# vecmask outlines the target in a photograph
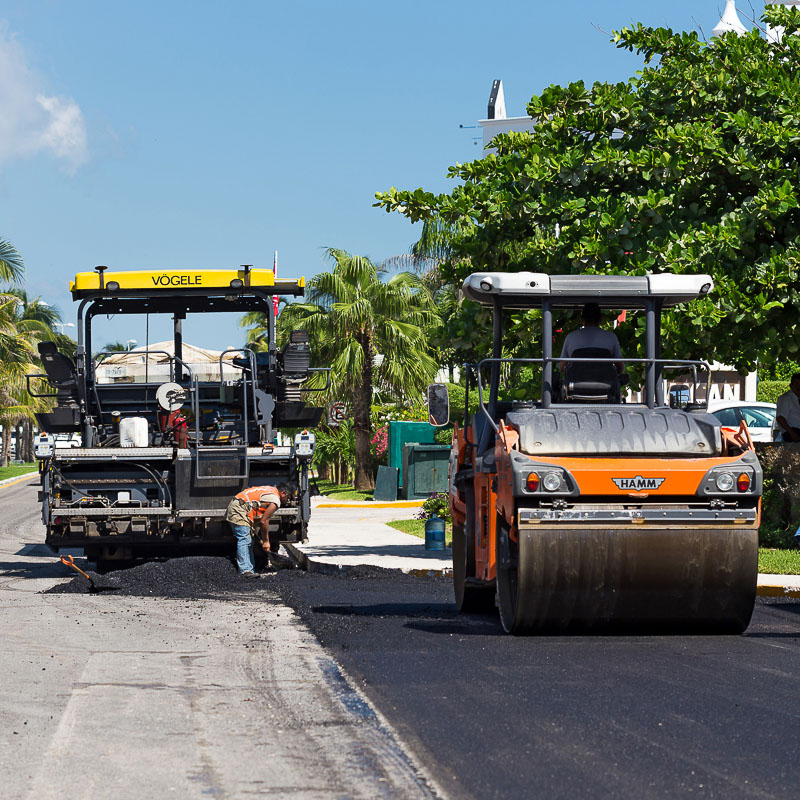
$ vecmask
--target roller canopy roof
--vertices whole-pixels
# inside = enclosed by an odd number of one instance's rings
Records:
[[[492,305],[496,299],[504,306],[518,308],[538,307],[547,299],[556,307],[578,307],[593,301],[602,307],[645,308],[650,300],[657,299],[666,307],[677,305],[707,294],[713,289],[713,279],[708,275],[695,275],[662,273],[640,276],[556,275],[528,272],[507,273],[497,272],[473,273],[464,282],[461,292],[463,297],[485,305]]]
[[[90,296],[119,297],[156,297],[169,294],[223,295],[232,288],[246,294],[247,287],[267,291],[271,294],[303,295],[305,279],[291,280],[276,280],[271,269],[240,269],[176,269],[116,271],[106,270],[101,274],[97,271],[78,273],[69,287],[74,299]]]

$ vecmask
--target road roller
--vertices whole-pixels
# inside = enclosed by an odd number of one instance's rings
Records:
[[[758,535],[762,473],[746,423],[728,429],[707,412],[711,370],[707,362],[661,357],[661,313],[714,291],[711,276],[661,273],[641,276],[559,275],[487,272],[471,274],[462,285],[462,297],[490,308],[493,314],[493,352],[491,358],[465,366],[467,400],[464,420],[455,424],[450,460],[449,502],[453,520],[453,575],[456,604],[465,613],[497,609],[504,631],[514,634],[622,629],[741,633],[749,624],[756,596]],[[554,315],[585,308],[590,303],[605,309],[626,310],[628,325],[644,319],[644,357],[598,348],[578,348],[565,359],[553,355]],[[504,315],[536,308],[541,321],[541,358],[502,358]],[[522,400],[500,400],[503,379],[524,366],[541,379],[541,390]],[[440,384],[429,391],[429,408],[433,425],[450,418],[447,398]],[[477,412],[469,413],[477,392]],[[681,391],[669,391],[672,380]]]

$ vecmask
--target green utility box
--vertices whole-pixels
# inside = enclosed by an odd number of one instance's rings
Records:
[[[405,482],[405,471],[403,467],[403,449],[408,443],[434,444],[435,428],[426,422],[389,421],[389,466],[399,469],[399,487],[403,486]]]
[[[450,447],[446,445],[433,445],[410,444],[403,447],[403,468],[402,472],[406,477],[402,490],[402,499],[424,499],[434,492],[448,492],[448,478]]]
[[[396,501],[398,498],[398,479],[399,469],[383,465],[380,465],[377,472],[373,497],[374,501]]]

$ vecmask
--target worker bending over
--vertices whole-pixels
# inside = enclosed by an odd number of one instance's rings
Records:
[[[271,548],[269,538],[269,521],[279,507],[287,501],[288,493],[284,486],[276,487],[267,485],[248,488],[236,494],[227,507],[226,516],[236,538],[236,563],[240,576],[254,576],[254,560],[253,537],[257,537],[263,550],[269,554]]]

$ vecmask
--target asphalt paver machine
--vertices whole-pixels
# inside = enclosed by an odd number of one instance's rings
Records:
[[[36,416],[42,429],[55,434],[80,434],[81,447],[53,450],[43,471],[41,499],[48,544],[54,549],[83,547],[88,558],[105,566],[138,558],[233,550],[233,537],[224,517],[229,500],[246,486],[287,484],[292,499],[274,515],[269,536],[272,542],[305,540],[310,514],[308,471],[314,447],[313,429],[323,409],[305,403],[309,396],[305,384],[316,370],[310,367],[309,339],[303,331],[292,332],[290,340],[280,351],[276,344],[274,295],[302,296],[305,281],[276,281],[271,270],[250,268],[209,270],[111,271],[99,266],[95,271],[77,274],[71,288],[73,299],[79,302],[77,321],[78,344],[74,360],[56,351],[52,342],[41,343],[39,351],[46,375],[34,376],[32,392],[55,398],[55,408]],[[220,351],[218,364],[193,365],[183,349],[183,321],[190,315],[204,314],[203,323],[212,325],[214,312],[246,312],[262,311],[268,319],[268,349],[260,353],[246,348]],[[131,314],[171,316],[174,338],[169,349],[131,354],[144,364],[132,369],[130,363],[109,368],[108,353],[93,353],[92,321],[100,315],[116,315],[120,321]],[[275,443],[280,428],[302,430],[283,444]]]
[[[749,623],[756,595],[758,534],[762,473],[745,423],[735,430],[722,427],[700,401],[708,396],[710,366],[705,362],[661,358],[661,311],[712,291],[710,276],[663,274],[636,276],[553,275],[524,273],[474,273],[463,282],[463,296],[493,310],[493,356],[467,368],[467,411],[463,426],[456,423],[450,465],[450,503],[453,519],[454,589],[459,609],[472,612],[497,605],[504,630],[511,633],[623,626],[741,633]],[[621,359],[644,375],[640,401],[627,403],[622,396],[616,360],[608,351],[577,351],[564,365],[553,354],[553,316],[557,309],[579,309],[588,302],[645,315],[645,357]],[[539,359],[502,359],[503,317],[507,310],[541,309],[543,356]],[[502,373],[524,365],[541,371],[541,397],[509,402],[499,400]],[[693,402],[673,408],[665,397],[665,376],[670,369],[691,377]],[[478,390],[478,412],[470,416],[470,391]]]

